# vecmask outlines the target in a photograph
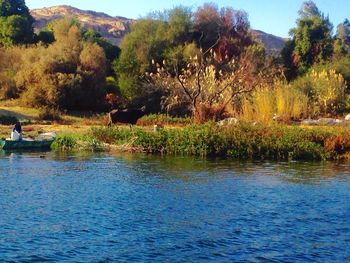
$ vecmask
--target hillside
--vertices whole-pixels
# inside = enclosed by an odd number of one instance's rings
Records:
[[[123,17],[113,17],[103,13],[91,11],[85,11],[69,6],[62,5],[64,6],[57,6],[39,9],[34,9],[30,11],[36,21],[34,25],[36,32],[47,25],[50,21],[61,18],[65,16],[71,16],[77,18],[85,27],[89,28],[91,27],[98,31],[104,37],[110,41],[111,43],[119,45],[124,36],[130,31],[130,27],[134,20]],[[253,30],[253,34],[257,40],[262,42],[265,46],[267,51],[270,53],[278,53],[282,48],[285,41],[283,38],[268,34],[259,30]]]
[[[270,34],[264,32],[259,30],[253,30],[253,34],[255,38],[259,41],[264,44],[265,48],[269,53],[273,53],[275,54],[280,52],[284,46],[286,40],[283,38]]]
[[[104,37],[114,44],[119,44],[122,39],[130,30],[130,26],[134,20],[128,18],[120,17],[113,17],[106,14],[92,11],[85,11],[69,6],[62,6],[57,6],[46,8],[39,9],[35,9],[31,10],[31,14],[36,21],[34,25],[36,31],[40,30],[47,25],[50,21],[58,19],[67,16],[75,17],[82,23],[84,27],[89,28],[93,28],[99,32]]]

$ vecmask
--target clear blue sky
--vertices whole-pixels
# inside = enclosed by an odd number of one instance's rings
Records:
[[[26,0],[26,4],[30,9],[39,8],[57,5],[70,5],[85,10],[92,10],[106,13],[113,16],[122,16],[130,18],[138,18],[144,16],[151,11],[162,10],[171,8],[175,6],[181,5],[193,7],[194,10],[203,3],[212,2],[216,3],[220,7],[232,7],[235,9],[242,9],[248,12],[250,21],[252,28],[257,29],[283,37],[287,37],[290,28],[294,27],[297,16],[297,12],[302,4],[304,0],[219,0],[215,1],[205,0],[137,0],[45,0]],[[316,0],[314,1],[322,12],[329,16],[331,21],[335,27],[346,18],[350,18],[350,0]]]

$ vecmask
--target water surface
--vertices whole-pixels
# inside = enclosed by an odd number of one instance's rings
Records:
[[[53,153],[14,153],[10,154],[0,153],[0,262],[11,262],[208,262],[346,262],[350,260],[350,186],[349,165],[336,163],[307,163],[241,162],[217,159],[208,160],[179,157],[166,157],[138,155],[95,155],[81,154],[61,155]]]

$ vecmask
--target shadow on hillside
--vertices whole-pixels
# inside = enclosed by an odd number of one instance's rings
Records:
[[[0,109],[0,117],[1,115],[6,116],[11,116],[15,117],[20,120],[27,120],[31,119],[31,116],[26,115],[11,111],[2,109]]]

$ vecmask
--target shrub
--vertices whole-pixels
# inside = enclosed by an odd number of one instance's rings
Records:
[[[344,78],[348,86],[348,90],[349,92],[350,78],[350,57],[346,56],[342,56],[339,58],[333,59],[333,60],[325,64],[318,64],[313,67],[314,70],[318,72],[325,70],[327,71],[334,70],[337,72],[335,73],[341,74]]]
[[[61,116],[60,112],[56,109],[54,109],[47,107],[43,107],[45,108],[41,108],[39,113],[38,118],[39,120],[52,121],[57,121],[61,120]]]
[[[324,70],[320,71],[312,70],[307,74],[291,83],[293,87],[300,90],[307,95],[310,101],[309,107],[312,112],[316,115],[321,114],[332,114],[341,112],[344,109],[346,98],[345,92],[346,88],[346,83],[342,75],[336,73],[335,70]]]
[[[54,150],[64,150],[62,151],[72,150],[76,147],[77,143],[77,138],[71,135],[60,135],[62,136],[58,136],[52,144],[51,147]]]
[[[168,115],[162,114],[152,114],[144,116],[137,121],[137,125],[143,126],[160,125],[170,125],[183,126],[191,124],[192,121],[191,118],[173,117]]]
[[[241,115],[242,119],[249,121],[253,120],[268,123],[272,122],[274,114],[277,114],[280,120],[287,122],[293,119],[298,119],[307,113],[308,99],[306,95],[288,85],[276,82],[273,87],[263,87],[254,91],[252,95],[244,100],[242,104],[242,113]]]
[[[85,151],[100,152],[106,150],[106,149],[102,142],[96,139],[89,136],[83,136],[82,138],[77,140],[76,145],[74,145],[74,149],[79,149],[77,150]]]
[[[298,119],[303,116],[307,114],[308,106],[308,100],[307,96],[300,91],[295,89],[288,85],[280,85],[275,89],[276,105],[276,112],[279,117],[282,121],[288,122],[292,119]]]
[[[53,23],[54,36],[56,41],[47,47],[40,45],[26,48],[21,57],[22,64],[13,78],[20,92],[21,101],[25,104],[32,107],[45,107],[57,108],[63,110],[96,110],[101,109],[104,105],[102,104],[105,93],[106,58],[103,49],[96,44],[82,41],[81,30],[69,19],[64,19]]]
[[[243,119],[248,120],[257,120],[262,122],[267,123],[271,122],[274,114],[276,111],[276,106],[274,92],[273,88],[267,87],[262,87],[253,92],[251,96],[243,101],[242,110],[242,115]]]

